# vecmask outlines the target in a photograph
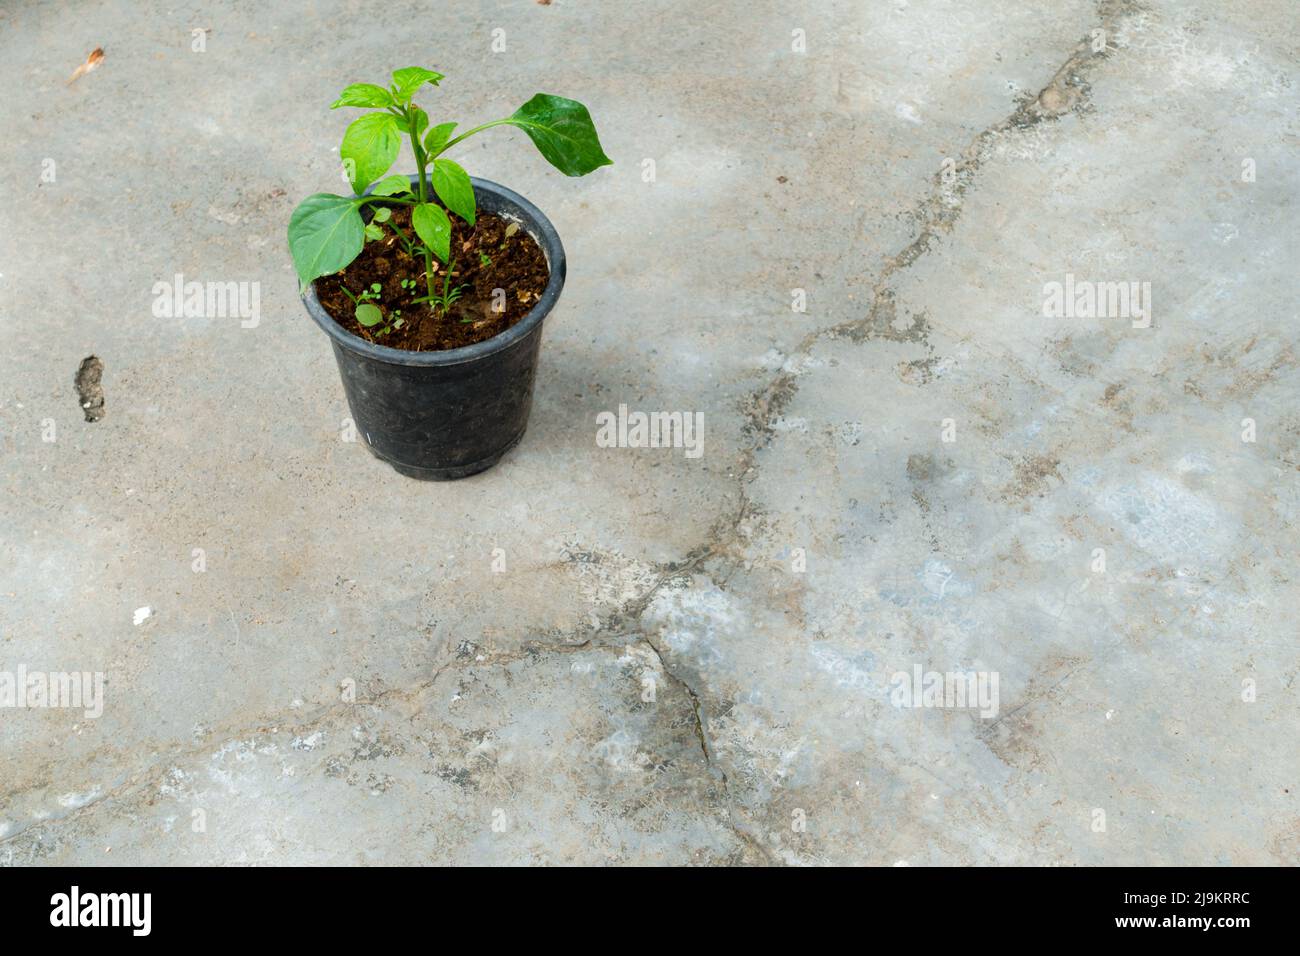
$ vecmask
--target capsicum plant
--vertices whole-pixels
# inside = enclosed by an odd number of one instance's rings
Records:
[[[426,301],[439,302],[434,286],[433,257],[449,264],[451,228],[447,210],[474,225],[476,210],[474,191],[465,169],[442,154],[469,137],[495,126],[512,125],[524,130],[545,159],[566,175],[579,177],[613,162],[604,154],[587,108],[575,100],[538,92],[509,117],[488,122],[453,136],[458,123],[446,122],[430,126],[428,114],[411,100],[424,84],[438,86],[444,75],[419,66],[394,70],[389,87],[364,82],[347,86],[330,108],[355,107],[370,110],[350,123],[343,138],[339,154],[356,195],[349,197],[320,192],[307,197],[295,209],[288,226],[288,242],[299,280],[304,288],[316,278],[344,269],[362,252],[368,233],[360,210],[368,204],[411,206],[411,225],[423,246],[416,246],[403,236],[408,247],[421,249],[425,265]],[[407,175],[386,175],[399,154],[402,135],[409,138],[419,179],[413,190]],[[373,184],[369,196],[360,195]]]

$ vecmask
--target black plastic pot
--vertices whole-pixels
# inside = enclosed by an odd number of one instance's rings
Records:
[[[529,417],[543,322],[559,298],[565,280],[566,262],[561,240],[549,220],[522,196],[493,182],[472,177],[478,208],[518,223],[539,243],[549,266],[549,281],[540,299],[520,321],[492,339],[447,351],[413,352],[370,343],[341,327],[320,305],[313,282],[302,297],[309,314],[330,338],[353,419],[370,450],[405,476],[427,480],[454,480],[489,469],[523,437]]]

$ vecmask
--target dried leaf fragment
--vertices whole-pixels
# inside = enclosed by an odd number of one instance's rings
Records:
[[[98,67],[103,60],[105,55],[103,48],[98,47],[90,53],[85,62],[76,69],[68,81],[69,85],[85,74]]]

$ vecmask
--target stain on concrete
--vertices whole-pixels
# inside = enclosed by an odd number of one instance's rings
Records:
[[[98,422],[105,416],[105,397],[102,385],[103,363],[98,357],[91,355],[81,361],[75,376],[74,382],[80,406],[86,422]]]
[[[1023,457],[1015,463],[1013,479],[1002,490],[1002,494],[1007,498],[1014,501],[1023,499],[1032,495],[1043,495],[1051,489],[1049,478],[1061,483],[1063,479],[1059,472],[1060,458],[1049,454],[1035,454]]]

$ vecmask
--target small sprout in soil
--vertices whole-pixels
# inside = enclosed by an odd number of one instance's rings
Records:
[[[375,282],[371,287],[354,296],[346,286],[340,283],[340,288],[355,305],[374,299],[377,300],[382,286]]]
[[[450,285],[451,277],[455,271],[456,259],[451,259],[444,277],[443,289],[440,294],[423,296],[412,300],[416,302],[429,302],[432,307],[436,305],[443,316],[447,316],[452,305],[460,298],[468,284],[461,284],[454,287]]]
[[[479,256],[480,267],[485,269],[490,266],[492,261],[490,256],[485,253],[480,251]]]
[[[417,259],[423,258],[426,252],[425,247],[412,239],[399,227],[394,223],[389,224],[398,237],[403,246],[403,250],[410,258]]]
[[[391,208],[384,206],[375,209],[371,220],[365,227],[365,234],[367,242],[383,239],[386,234],[382,224],[388,222],[392,212]]]
[[[373,329],[377,326],[382,326],[373,333],[376,339],[385,336],[395,329],[401,329],[405,322],[401,310],[393,310],[386,318],[380,308],[372,304],[367,303],[356,306],[355,317],[358,323],[367,329]]]
[[[427,84],[437,87],[444,76],[421,66],[394,70],[389,87],[360,82],[346,87],[331,108],[354,107],[368,110],[348,126],[339,151],[356,195],[348,197],[318,192],[299,203],[288,224],[288,242],[300,282],[304,287],[321,276],[340,272],[356,259],[367,242],[382,238],[394,204],[411,207],[411,224],[419,243],[390,223],[408,255],[424,260],[425,289],[434,290],[434,258],[449,264],[452,214],[473,226],[477,206],[471,180],[463,167],[441,155],[467,138],[492,127],[510,125],[522,129],[547,161],[568,176],[582,176],[612,162],[603,152],[587,107],[574,100],[539,92],[508,117],[484,123],[453,137],[457,122],[430,125],[429,115],[411,101],[415,93]],[[403,135],[409,138],[417,173],[415,186],[406,175],[386,175],[398,157]],[[441,296],[426,296],[424,300],[441,305],[443,316],[463,287],[451,288],[449,267]],[[369,224],[361,216],[361,207],[370,205],[375,211]],[[515,222],[505,231],[508,237],[519,229]],[[358,306],[363,301],[348,294]]]

